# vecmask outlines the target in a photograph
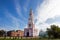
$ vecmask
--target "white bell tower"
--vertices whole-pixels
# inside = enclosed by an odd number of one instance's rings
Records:
[[[34,21],[32,9],[30,9],[30,12],[28,22],[28,27],[24,29],[24,36],[28,37],[32,37],[37,36],[37,29],[35,29]]]

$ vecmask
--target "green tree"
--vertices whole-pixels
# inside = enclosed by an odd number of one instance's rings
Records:
[[[5,35],[5,31],[4,30],[0,30],[0,36],[4,36]]]
[[[47,31],[49,38],[60,38],[60,28],[59,27],[55,25],[51,25],[51,28],[47,28]]]

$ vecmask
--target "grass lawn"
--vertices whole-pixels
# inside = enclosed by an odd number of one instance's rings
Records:
[[[0,40],[60,40],[60,39],[46,39],[34,38],[21,38],[23,39],[19,38],[7,38],[9,37],[5,38],[1,38],[0,36]]]

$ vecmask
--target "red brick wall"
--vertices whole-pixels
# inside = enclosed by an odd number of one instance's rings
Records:
[[[11,32],[11,36],[24,36],[24,32],[20,30],[13,32]]]

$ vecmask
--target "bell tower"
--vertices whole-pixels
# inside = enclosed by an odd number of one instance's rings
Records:
[[[31,8],[30,11],[28,22],[28,28],[33,28],[34,26],[33,27],[34,23],[33,12]]]
[[[34,19],[33,15],[34,17],[33,12],[31,8],[30,10],[28,22],[28,27],[24,29],[24,36],[27,37],[32,37],[37,36],[37,29],[35,29],[34,20]]]

